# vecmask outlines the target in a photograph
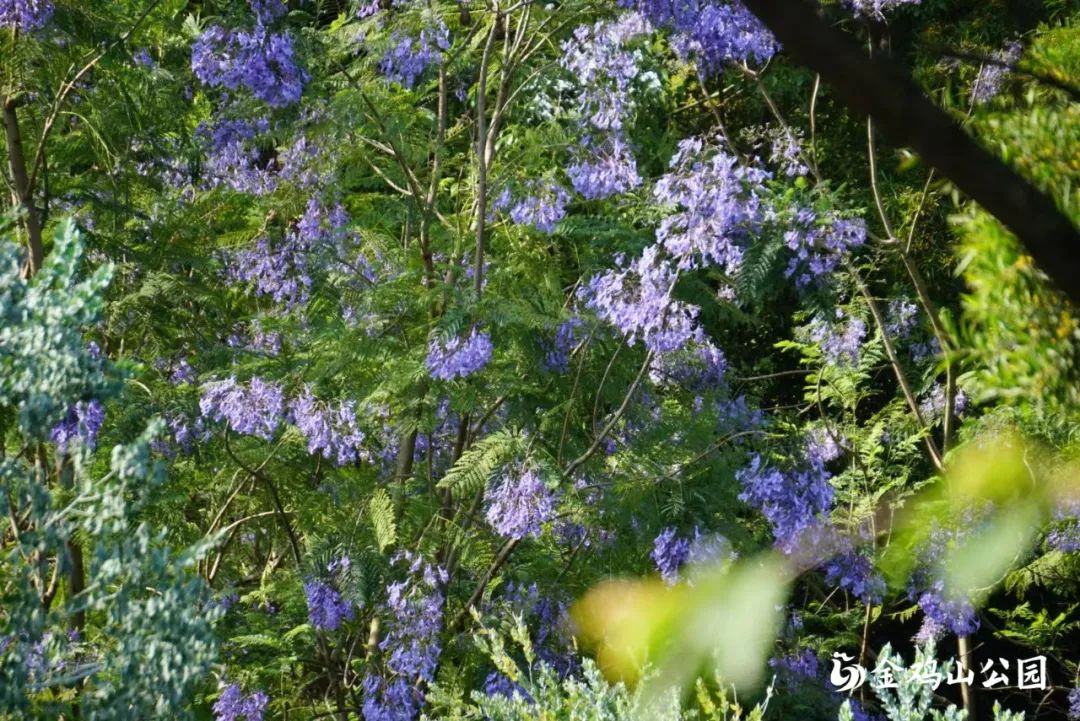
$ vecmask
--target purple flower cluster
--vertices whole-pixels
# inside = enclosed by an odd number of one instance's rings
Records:
[[[679,573],[684,565],[701,567],[725,559],[734,559],[735,554],[726,538],[718,534],[708,534],[695,527],[693,539],[678,536],[676,528],[665,528],[654,540],[654,547],[650,554],[663,580],[669,585],[674,585],[679,579]]]
[[[243,696],[239,684],[233,683],[224,689],[213,706],[216,721],[263,721],[264,714],[269,700],[267,695],[260,690],[247,696]]]
[[[649,369],[649,379],[655,385],[663,387],[675,386],[699,393],[722,389],[727,368],[727,361],[722,351],[708,339],[676,353],[665,353],[656,356]]]
[[[820,674],[820,666],[816,653],[811,649],[804,649],[801,654],[794,654],[777,658],[769,658],[768,666],[781,672],[787,676],[789,680],[802,679],[818,679]]]
[[[677,151],[671,160],[669,172],[660,178],[654,189],[655,200],[662,206],[673,208],[675,212],[663,220],[657,231],[657,240],[675,260],[680,269],[698,268],[705,264],[719,265],[727,275],[734,275],[738,270],[743,254],[741,243],[747,234],[755,229],[763,218],[758,194],[768,174],[759,168],[746,166],[720,146],[707,145],[701,138],[688,138],[680,142]]]
[[[585,136],[580,147],[575,151],[575,160],[567,168],[567,174],[574,189],[585,198],[590,200],[601,199],[626,192],[640,185],[642,181],[637,171],[636,161],[627,142],[619,133],[596,137]]]
[[[195,439],[204,442],[209,439],[210,434],[201,415],[196,417],[193,421],[184,415],[173,415],[167,418],[169,429],[173,435],[173,442],[183,453],[188,454],[192,452]]]
[[[765,26],[740,1],[722,2],[715,0],[620,0],[620,4],[636,8],[655,26],[671,30],[671,46],[682,59],[696,62],[703,74],[710,75],[720,72],[727,63],[765,63],[778,50],[778,43]]]
[[[582,119],[594,128],[603,131],[620,131],[633,109],[631,86],[639,72],[640,52],[627,49],[627,45],[636,38],[651,31],[649,25],[639,13],[627,13],[616,20],[598,22],[591,26],[583,25],[575,29],[573,39],[564,41],[562,48],[564,54],[561,63],[579,85],[577,97],[579,113]]]
[[[263,24],[267,24],[285,15],[288,9],[287,4],[287,0],[249,0],[249,3],[259,22]]]
[[[521,539],[527,536],[539,537],[543,525],[554,516],[555,498],[537,469],[531,466],[522,470],[518,469],[502,478],[489,490],[485,518],[497,533],[506,538]]]
[[[312,190],[318,187],[327,185],[330,178],[326,173],[319,172],[318,166],[325,158],[325,148],[311,141],[306,136],[302,135],[281,152],[278,158],[280,166],[280,177],[295,184],[299,189]]]
[[[872,559],[854,548],[850,548],[827,561],[824,567],[826,574],[826,582],[846,590],[864,603],[880,603],[886,589],[884,578],[875,570]]]
[[[943,579],[937,578],[927,589],[917,597],[917,603],[928,618],[932,619],[935,628],[945,631],[949,631],[959,636],[969,635],[977,630],[980,624],[971,601],[959,594],[946,593]]]
[[[80,401],[70,408],[66,417],[51,429],[49,436],[51,441],[57,445],[58,450],[62,453],[68,452],[76,441],[80,442],[91,450],[95,449],[97,436],[103,423],[105,411],[101,402],[95,398],[88,401]]]
[[[498,671],[492,671],[487,676],[482,687],[482,692],[488,696],[500,696],[510,699],[519,696],[524,699],[531,702],[533,700],[531,695],[519,684],[513,681],[509,677]]]
[[[1049,546],[1054,549],[1066,553],[1080,551],[1080,499],[1073,498],[1059,502],[1053,512],[1053,519],[1059,523],[1047,535],[1046,539]]]
[[[284,395],[280,385],[254,376],[247,385],[239,384],[234,375],[226,380],[204,383],[199,404],[201,415],[215,421],[226,421],[230,429],[238,433],[257,436],[266,440],[271,439],[282,421],[285,411]]]
[[[571,521],[558,521],[553,526],[555,537],[560,545],[567,548],[574,548],[580,545],[583,549],[601,549],[612,546],[616,539],[616,532],[610,529]]]
[[[763,462],[760,454],[754,454],[748,465],[736,473],[736,478],[744,489],[739,498],[761,511],[772,528],[776,546],[788,555],[802,549],[805,539],[821,535],[825,514],[830,510],[833,499],[833,489],[829,482],[831,476],[825,468],[822,457],[807,453],[806,467],[784,471]]]
[[[10,28],[20,33],[29,33],[41,28],[51,19],[54,8],[51,0],[0,0],[0,28]]]
[[[932,336],[927,341],[921,342],[911,343],[909,347],[909,354],[913,363],[920,364],[928,360],[936,359],[942,355],[941,347],[939,342],[936,337]]]
[[[944,385],[940,383],[935,383],[927,394],[919,402],[919,410],[924,419],[931,422],[942,417],[946,407],[946,390]],[[962,390],[957,390],[953,400],[953,413],[957,416],[963,415],[967,405],[967,394]]]
[[[1013,66],[1020,60],[1023,50],[1021,43],[1015,41],[1009,43],[1002,49],[993,54],[994,63],[986,63],[982,65],[972,87],[971,93],[972,101],[976,104],[984,104],[998,95]]]
[[[529,627],[531,641],[537,656],[541,662],[554,669],[563,677],[577,670],[580,666],[573,637],[568,622],[568,608],[566,603],[550,591],[543,593],[536,583],[522,584],[512,582],[507,585],[505,601],[514,616],[522,619]]]
[[[615,326],[632,345],[640,341],[650,350],[661,353],[668,353],[678,350],[691,341],[701,341],[705,335],[696,320],[700,308],[673,299],[673,291],[679,273],[662,255],[658,245],[647,247],[641,257],[627,265],[622,257],[615,258],[619,267],[593,277],[579,292],[587,307],[596,312],[599,317]]]
[[[788,278],[794,276],[797,288],[805,288],[815,279],[819,280],[835,270],[843,259],[851,250],[864,244],[867,236],[866,223],[857,219],[826,218],[823,223],[813,211],[801,209],[796,214],[793,224],[784,234],[785,244],[793,253],[785,273]]]
[[[865,338],[867,329],[865,322],[858,318],[848,316],[837,307],[835,323],[830,323],[818,314],[812,319],[807,329],[809,339],[820,347],[826,362],[839,366],[857,366],[859,362],[861,344]]]
[[[574,160],[566,170],[575,190],[587,199],[599,199],[627,191],[641,184],[634,157],[624,137],[624,127],[634,108],[631,85],[639,73],[640,53],[626,48],[633,39],[650,31],[648,23],[638,13],[629,13],[616,20],[576,28],[573,39],[564,42],[561,64],[574,78],[577,85],[577,111],[588,129],[574,155]]]
[[[175,385],[192,384],[196,379],[196,371],[186,356],[182,356],[171,363],[162,358],[158,369],[168,373],[169,382]]]
[[[847,3],[851,8],[855,15],[874,18],[880,20],[884,19],[886,13],[904,5],[919,4],[922,0],[847,0]]]
[[[280,332],[267,330],[260,319],[256,318],[245,328],[244,324],[237,324],[233,334],[228,337],[227,344],[234,348],[242,348],[252,352],[264,354],[273,358],[280,354],[282,346],[282,337]]]
[[[891,339],[895,340],[907,338],[915,328],[918,321],[918,308],[916,304],[904,298],[895,298],[888,304],[886,316],[885,331]]]
[[[251,31],[222,28],[216,25],[207,28],[192,45],[192,70],[201,82],[212,87],[223,87],[231,91],[246,87],[252,94],[272,107],[283,107],[298,101],[310,76],[297,64],[292,35],[287,32],[274,33],[269,30],[269,24],[284,11],[284,4],[271,0],[252,0],[252,6],[256,14],[256,23]]]
[[[309,620],[316,629],[328,631],[336,631],[344,621],[351,621],[355,615],[352,603],[345,599],[329,580],[323,579],[311,579],[304,583],[304,590],[307,603]]]
[[[569,199],[569,193],[559,184],[534,182],[528,185],[530,194],[518,201],[510,210],[510,217],[515,224],[524,225],[531,225],[538,230],[545,233],[552,233],[556,225],[565,215],[565,206]]]
[[[665,528],[654,540],[654,546],[650,556],[653,560],[664,581],[670,585],[674,585],[678,579],[678,571],[689,557],[690,543],[688,539],[679,537],[675,528]]]
[[[716,533],[702,533],[699,528],[695,528],[694,537],[691,543],[686,563],[691,567],[701,566],[735,559],[737,554],[726,537]]]
[[[358,428],[356,414],[356,402],[352,400],[341,401],[335,408],[319,402],[308,388],[289,403],[290,421],[298,428],[308,441],[307,449],[310,454],[319,454],[341,466],[356,462],[367,454],[361,447],[366,435]]]
[[[369,673],[363,681],[363,716],[366,721],[414,721],[424,700],[423,686],[433,680],[441,648],[440,636],[444,604],[443,588],[448,579],[445,569],[425,563],[419,556],[403,553],[397,560],[407,562],[409,575],[406,580],[392,583],[387,588],[386,610],[388,619],[386,634],[378,646],[384,655],[387,674],[382,676]]]
[[[259,146],[259,140],[269,132],[269,121],[264,117],[253,121],[220,119],[212,126],[200,125],[195,134],[202,140],[206,152],[205,173],[205,184],[209,187],[224,185],[238,192],[262,195],[272,192],[277,186],[277,179],[269,168],[263,152]]]
[[[547,344],[544,365],[550,372],[564,373],[569,369],[570,355],[580,341],[579,332],[583,326],[581,319],[575,316],[557,325],[555,336],[551,343]]]
[[[961,636],[973,634],[980,626],[973,604],[962,589],[947,588],[944,569],[941,562],[947,550],[958,543],[974,529],[977,515],[974,510],[969,510],[963,518],[958,520],[955,526],[947,527],[935,521],[926,540],[918,551],[919,565],[913,574],[908,587],[909,597],[916,601],[930,622],[920,633],[941,635],[948,632]]]
[[[1068,718],[1072,721],[1080,720],[1080,687],[1070,690],[1067,699],[1069,703]]]
[[[253,284],[255,295],[265,295],[288,308],[307,302],[312,282],[310,260],[312,254],[333,252],[343,239],[348,218],[340,206],[328,210],[315,198],[311,198],[303,216],[276,242],[264,235],[257,240],[254,246],[235,253],[226,268],[226,278]]]
[[[448,28],[439,18],[435,25],[422,29],[416,38],[396,32],[390,39],[394,45],[385,54],[380,64],[380,71],[389,80],[411,89],[429,65],[441,63],[442,53],[451,47]]]
[[[718,429],[720,433],[725,435],[753,431],[759,431],[767,425],[767,419],[765,414],[762,410],[751,406],[745,395],[740,395],[733,398],[726,398],[718,400],[714,404],[715,411],[718,421]],[[754,434],[756,438],[761,434]]]
[[[487,333],[480,332],[474,327],[466,338],[455,337],[445,340],[434,338],[430,343],[426,363],[432,377],[441,380],[450,380],[457,377],[465,377],[482,369],[490,360],[494,348]]]

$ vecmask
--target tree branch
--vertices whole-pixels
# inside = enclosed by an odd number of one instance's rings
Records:
[[[971,138],[949,115],[931,102],[902,67],[885,57],[868,58],[854,40],[819,17],[816,5],[802,0],[745,0],[746,6],[762,20],[794,58],[820,74],[844,103],[858,112],[868,114],[894,143],[909,146],[1017,235],[1041,268],[1074,303],[1080,304],[1080,233],[1070,220],[1059,211],[1054,201]]]

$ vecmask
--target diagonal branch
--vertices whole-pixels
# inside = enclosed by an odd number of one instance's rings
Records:
[[[971,138],[948,114],[931,102],[902,67],[885,57],[867,58],[855,40],[819,17],[816,5],[802,0],[744,0],[748,8],[763,21],[793,57],[821,75],[844,103],[858,112],[868,114],[894,143],[909,146],[1017,235],[1043,271],[1076,303],[1080,304],[1080,232],[1051,199]]]

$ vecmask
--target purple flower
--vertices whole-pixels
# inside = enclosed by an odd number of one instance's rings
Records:
[[[206,85],[236,91],[242,86],[272,107],[283,107],[298,101],[310,76],[297,64],[291,33],[271,33],[267,25],[283,11],[284,5],[273,0],[261,0],[252,4],[258,18],[252,31],[231,29],[227,30],[215,25],[207,28],[192,45],[192,68],[197,78]]]
[[[919,403],[920,413],[927,421],[931,422],[942,417],[946,407],[945,386],[940,383],[935,383]],[[953,400],[953,411],[956,416],[961,416],[966,408],[967,397],[963,390],[957,390]]]
[[[738,273],[745,241],[764,218],[757,195],[768,174],[756,167],[745,167],[718,145],[707,145],[701,138],[689,138],[680,142],[669,172],[658,180],[652,194],[661,205],[672,208],[672,214],[663,219],[657,231],[657,244],[647,247],[637,260],[629,263],[617,256],[617,269],[595,276],[578,294],[599,317],[617,327],[632,345],[639,340],[653,353],[673,353],[692,341],[701,342],[705,337],[697,319],[700,308],[672,298],[680,272],[716,265],[730,277]]]
[[[277,187],[277,180],[269,168],[266,156],[260,146],[262,138],[269,132],[269,121],[264,117],[253,121],[220,119],[212,125],[201,124],[196,130],[196,135],[201,141],[206,152],[205,173],[205,183],[207,187],[227,186],[238,192],[266,195]]]
[[[885,13],[905,5],[919,4],[922,0],[846,0],[855,15],[870,17],[881,20],[885,18]]]
[[[908,596],[916,601],[926,616],[932,619],[932,625],[926,630],[926,634],[950,632],[960,636],[969,635],[977,630],[980,624],[971,600],[963,590],[947,587],[945,575],[941,560],[948,548],[959,543],[974,530],[977,520],[977,513],[972,509],[952,527],[945,527],[935,521],[926,540],[917,551],[919,563],[909,582]]]
[[[520,685],[498,671],[491,671],[485,679],[482,689],[483,693],[488,696],[502,696],[509,699],[518,696],[528,701],[532,701],[531,695]]]
[[[555,499],[537,469],[530,467],[522,471],[516,471],[502,478],[487,494],[486,519],[498,534],[506,538],[521,539],[530,535],[536,537],[540,535],[542,525],[554,517]]]
[[[443,341],[436,337],[430,343],[426,363],[433,379],[450,380],[457,377],[465,377],[482,369],[490,361],[493,349],[488,333],[480,332],[474,327],[467,338],[453,337]]]
[[[640,52],[627,50],[626,46],[633,39],[650,31],[648,23],[638,13],[628,13],[616,20],[598,22],[591,26],[579,26],[574,32],[573,38],[563,42],[562,49],[564,53],[561,64],[573,78],[578,88],[577,101],[580,117],[595,130],[618,133],[633,110],[631,86],[639,71]]]
[[[248,696],[244,697],[238,684],[234,683],[226,687],[219,696],[212,709],[215,715],[215,721],[262,721],[268,701],[268,697],[263,691],[259,690]]]
[[[239,600],[239,595],[235,592],[230,592],[222,594],[219,598],[210,601],[208,605],[219,608],[224,612],[229,611]]]
[[[806,288],[814,280],[820,281],[835,270],[846,256],[855,248],[865,243],[867,233],[865,223],[857,219],[819,218],[814,212],[806,209],[796,211],[793,223],[784,235],[785,243],[793,253],[784,275],[795,278],[796,288]]]
[[[804,175],[810,170],[804,162],[798,137],[790,130],[784,129],[774,135],[771,145],[770,156],[771,161],[782,170],[786,176],[791,177]]]
[[[700,308],[675,300],[672,296],[678,275],[676,269],[662,257],[660,249],[655,245],[647,248],[639,259],[630,264],[593,277],[579,292],[587,307],[595,311],[599,317],[617,327],[631,345],[640,341],[650,350],[660,353],[672,353],[692,341],[702,341],[705,335],[696,320]]]
[[[765,26],[739,1],[719,2],[715,0],[687,0],[676,2],[669,0],[622,0],[621,4],[637,8],[652,24],[671,30],[671,45],[682,59],[696,61],[703,74],[711,75],[721,71],[727,63],[765,63],[778,50],[778,43]]]
[[[839,554],[825,563],[826,582],[846,590],[865,603],[880,603],[885,591],[885,582],[883,577],[875,571],[872,560],[867,556],[850,547],[846,552]]]
[[[932,618],[935,624],[950,631],[958,636],[972,635],[981,625],[975,614],[975,609],[969,600],[959,595],[946,595],[942,583],[935,583],[931,589],[918,596],[917,601],[919,606],[928,617]]]
[[[20,33],[29,33],[41,28],[51,19],[54,8],[52,3],[48,0],[0,0],[0,28],[10,28]]]
[[[145,48],[142,48],[134,54],[133,59],[137,65],[150,68],[157,66],[153,58]]]
[[[580,342],[579,331],[584,325],[580,318],[574,316],[558,325],[553,341],[547,345],[547,350],[544,360],[544,365],[547,370],[558,373],[564,373],[569,369],[570,355],[576,345]]]
[[[579,661],[572,636],[569,632],[567,604],[557,595],[550,592],[542,593],[537,583],[523,584],[511,582],[506,587],[505,600],[510,612],[528,625],[531,639],[536,655],[541,662],[556,670],[562,678],[579,669]]]
[[[93,450],[96,445],[96,439],[104,419],[104,408],[100,401],[95,398],[88,401],[80,401],[71,407],[65,419],[53,427],[50,432],[50,440],[57,445],[59,452],[64,453],[69,451],[74,441],[81,441],[88,449]]]
[[[931,615],[924,615],[923,620],[918,631],[912,637],[912,642],[918,645],[923,646],[935,643],[945,636],[947,629]]]
[[[335,631],[339,628],[343,621],[352,620],[354,615],[353,605],[348,601],[326,580],[312,579],[304,583],[304,590],[307,602],[309,619],[312,625],[317,629],[329,631]]]
[[[194,383],[196,379],[196,372],[186,357],[182,357],[172,365],[169,378],[170,383],[177,385]]]
[[[260,237],[253,247],[235,252],[227,261],[226,275],[228,279],[251,283],[257,296],[268,296],[288,309],[307,302],[313,281],[312,271],[317,269],[314,260],[323,256],[327,259],[339,252],[348,235],[346,228],[348,217],[340,208],[326,209],[317,198],[311,197],[304,213],[279,241],[265,235]]]
[[[272,438],[284,415],[285,406],[283,393],[280,386],[257,377],[252,378],[246,387],[238,383],[233,375],[228,379],[203,384],[200,402],[200,410],[202,415],[215,421],[226,421],[229,427],[235,432],[259,437],[268,440]]]
[[[420,557],[403,553],[395,561],[408,563],[409,576],[406,580],[392,583],[388,586],[385,608],[388,618],[386,634],[378,646],[385,658],[386,676],[369,673],[362,682],[364,699],[362,711],[365,721],[414,721],[424,699],[423,685],[433,680],[441,649],[440,636],[444,604],[442,589],[448,578],[444,569],[424,563]]]
[[[267,24],[281,17],[287,12],[288,8],[285,0],[249,0],[250,5],[257,18],[257,22]]]
[[[678,579],[678,571],[687,560],[690,553],[690,543],[688,539],[678,537],[676,528],[666,528],[654,540],[654,548],[650,555],[663,579],[669,585],[674,585]]]
[[[362,19],[373,16],[379,12],[380,8],[379,0],[370,0],[366,2],[361,0],[356,12],[356,17]]]
[[[704,533],[695,526],[693,539],[679,537],[674,528],[665,528],[654,540],[654,547],[650,554],[663,580],[669,585],[674,585],[679,579],[679,572],[685,566],[698,568],[724,561],[733,560],[737,555],[726,538],[721,535],[713,533]]]
[[[885,324],[885,330],[891,339],[895,340],[907,338],[914,329],[917,323],[918,308],[914,303],[904,298],[897,298],[890,301],[887,310],[887,320]]]
[[[449,30],[440,18],[435,25],[422,29],[416,38],[396,32],[391,37],[391,42],[395,44],[386,52],[380,65],[380,71],[389,80],[411,89],[429,65],[440,63],[442,59],[441,51],[445,51],[450,47]]]
[[[534,181],[528,185],[531,194],[517,202],[510,210],[510,216],[515,224],[524,225],[530,225],[545,233],[553,233],[556,224],[565,216],[565,206],[569,199],[569,194],[565,189],[556,184],[547,184]]]
[[[1073,721],[1080,719],[1080,686],[1071,690],[1068,695],[1069,708],[1068,711],[1068,718]]]
[[[356,402],[352,400],[341,401],[335,407],[318,402],[309,389],[305,388],[304,392],[289,403],[290,419],[307,439],[309,454],[319,454],[341,466],[356,462],[367,455],[361,447],[366,435],[358,428],[356,414]]]
[[[793,554],[803,549],[803,544],[821,534],[825,515],[832,505],[833,489],[829,482],[830,476],[820,457],[807,456],[806,467],[783,471],[773,466],[764,464],[759,454],[754,454],[748,465],[735,474],[744,489],[739,498],[761,511],[771,526],[776,544],[784,553]]]
[[[776,669],[784,673],[793,680],[798,679],[818,679],[820,674],[820,666],[817,656],[812,649],[804,649],[801,654],[790,655],[779,658],[771,658],[768,663],[771,668]]]
[[[1080,551],[1080,499],[1070,498],[1059,502],[1053,512],[1053,519],[1058,522],[1057,526],[1048,533],[1046,539],[1049,546],[1064,553],[1069,553]]]
[[[575,152],[575,161],[566,168],[573,188],[585,198],[591,200],[600,199],[627,192],[639,186],[642,181],[637,171],[636,161],[629,146],[620,134],[615,133],[598,140],[588,135]]]
[[[716,533],[703,533],[700,529],[695,528],[694,537],[690,544],[686,562],[690,566],[704,566],[734,560],[737,556],[730,543],[724,536]]]
[[[992,57],[993,62],[982,64],[971,90],[972,101],[976,104],[984,104],[998,95],[1013,66],[1018,62],[1023,52],[1022,44],[1015,41],[1009,43],[1002,49],[994,53]]]
[[[654,196],[658,204],[672,208],[675,212],[662,221],[657,231],[657,240],[674,259],[679,269],[693,269],[707,264],[716,265],[729,276],[734,276],[740,267],[745,240],[764,219],[759,197],[768,174],[759,168],[745,166],[719,145],[709,145],[699,138],[688,138],[679,143],[678,150],[671,160],[669,172],[658,180],[654,189]]]
[[[649,368],[649,380],[658,387],[679,387],[698,393],[702,393],[723,388],[727,362],[723,352],[707,340],[693,345],[676,352],[657,354]]]
[[[820,346],[824,358],[828,363],[839,366],[857,366],[859,361],[860,348],[866,334],[866,324],[861,319],[847,316],[838,308],[836,312],[836,323],[830,323],[819,315],[814,317],[808,327],[809,339]]]

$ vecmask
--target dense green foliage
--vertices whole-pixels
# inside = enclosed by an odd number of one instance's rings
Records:
[[[1073,471],[1080,438],[1080,318],[1013,235],[945,179],[837,101],[826,84],[737,17],[711,36],[664,18],[665,3],[292,0],[0,0],[3,216],[0,264],[0,718],[365,719],[622,719],[644,706],[658,719],[923,718],[933,703],[950,719],[965,705],[989,719],[995,701],[1035,719],[1080,715],[1080,501]],[[823,13],[875,53],[890,53],[957,122],[1080,221],[1080,7],[1069,0],[1015,1],[821,2]],[[828,675],[836,651],[871,669],[927,640],[977,671],[989,660],[1047,656],[1048,689],[974,689],[888,702],[862,687],[847,707]],[[994,558],[961,585],[949,570],[970,555],[972,537]],[[693,5],[695,28],[728,0]]]

